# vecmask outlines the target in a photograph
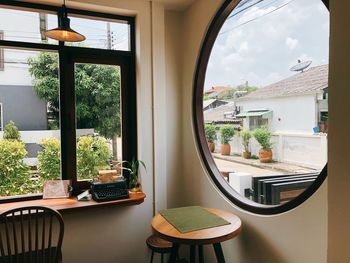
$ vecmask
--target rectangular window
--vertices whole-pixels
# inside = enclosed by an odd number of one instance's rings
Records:
[[[85,36],[86,40],[82,42],[78,43],[71,43],[68,45],[94,48],[112,50],[130,51],[130,43],[129,38],[130,32],[130,28],[129,24],[124,21],[106,21],[94,19],[90,19],[74,16],[73,13],[70,17],[71,21],[71,28],[72,28]]]
[[[84,180],[96,179],[97,174],[106,174],[105,170],[110,170],[110,160],[123,161],[122,151],[121,114],[121,71],[119,66],[84,63],[76,63],[74,69],[76,100],[77,154],[77,181]]]
[[[4,40],[0,39],[0,45],[4,50],[3,62],[7,71],[0,71],[0,96],[1,130],[7,128],[14,140],[0,139],[0,167],[20,169],[0,178],[0,202],[6,202],[9,197],[25,196],[41,193],[43,181],[51,179],[67,179],[72,181],[74,192],[89,188],[87,180],[96,179],[101,170],[109,170],[114,161],[131,160],[137,156],[136,131],[136,91],[134,55],[134,19],[131,18],[70,9],[71,27],[85,35],[86,41],[77,45],[58,46],[56,41],[45,38],[43,31],[57,26],[58,17],[53,13],[58,13],[60,7],[50,7],[38,4],[18,2],[10,4],[12,9],[0,8],[0,25],[4,30]],[[14,149],[20,149],[18,156],[12,157],[10,163],[6,163],[6,154],[12,154]],[[119,37],[118,44],[111,39],[114,35]],[[3,105],[6,105],[6,115],[2,116],[3,112]],[[96,37],[104,38],[94,43]],[[16,21],[21,21],[21,28]],[[16,11],[14,5],[21,9]],[[31,10],[25,11],[30,6]]]
[[[46,38],[42,33],[49,28],[57,28],[57,16],[54,14],[50,14],[44,11],[37,12],[33,11],[18,10],[11,8],[6,8],[0,7],[0,27],[3,32],[3,38],[4,40],[35,43],[42,43],[53,44],[57,45],[58,41]]]
[[[58,53],[23,49],[5,49],[5,58],[6,70],[0,73],[0,95],[3,105],[6,105],[6,116],[1,107],[1,124],[4,136],[0,143],[1,147],[0,162],[0,174],[5,175],[0,177],[0,197],[19,195],[37,194],[42,192],[42,184],[44,180],[61,179],[60,166],[60,147],[59,96],[58,61]],[[51,121],[47,118],[49,113],[56,116],[55,121]],[[11,155],[11,163],[7,158]]]
[[[249,119],[249,129],[252,130],[259,128],[263,126],[267,126],[268,124],[268,119],[263,118],[260,116],[250,116]]]

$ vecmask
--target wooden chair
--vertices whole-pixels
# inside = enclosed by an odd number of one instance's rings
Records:
[[[0,214],[0,263],[56,263],[61,262],[61,249],[64,232],[64,225],[62,217],[59,212],[48,207],[36,206],[31,206],[12,209],[4,212]]]
[[[154,235],[149,236],[146,241],[147,246],[151,249],[152,252],[150,262],[151,263],[153,262],[154,253],[160,253],[161,255],[161,263],[165,262],[164,261],[164,254],[170,253],[173,245],[172,242],[170,242],[159,237]]]

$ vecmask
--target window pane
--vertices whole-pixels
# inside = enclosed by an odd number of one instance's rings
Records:
[[[4,49],[4,69],[0,73],[0,89],[1,123],[3,129],[0,133],[0,196],[10,196],[42,192],[43,180],[60,179],[60,154],[59,107],[58,103],[59,95],[58,66],[58,55],[54,53],[14,49]]]
[[[10,9],[0,8],[0,29],[3,35],[3,40],[19,41],[23,42],[42,43],[57,44],[58,42],[54,40],[46,38],[43,34],[45,30],[55,28],[57,27],[57,16],[41,12],[34,12],[18,10]]]
[[[71,28],[78,32],[82,34],[86,37],[85,41],[78,43],[69,43],[69,45],[104,49],[115,50],[130,51],[129,42],[129,25],[125,23],[121,23],[89,19],[77,17],[70,15],[68,16],[71,20]]]
[[[121,81],[120,74],[120,67],[116,66],[89,64],[75,64],[76,111],[77,133],[77,176],[78,180],[89,179],[93,179],[97,177],[99,173],[103,174],[105,170],[109,170],[113,161],[122,161],[121,128],[121,114],[120,85]]]
[[[329,12],[320,0],[300,1],[242,1],[230,14],[221,29],[212,50],[209,61],[205,79],[203,109],[206,136],[214,160],[219,170],[232,188],[243,196],[256,202],[271,205],[278,205],[293,199],[313,183],[327,162],[328,85]]]

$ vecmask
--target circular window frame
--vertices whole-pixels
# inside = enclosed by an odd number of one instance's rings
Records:
[[[271,215],[283,213],[295,208],[311,197],[322,184],[327,176],[327,162],[322,170],[313,184],[295,198],[281,205],[265,205],[254,202],[242,196],[230,187],[226,181],[221,175],[210,152],[208,147],[204,129],[203,104],[203,98],[204,82],[208,63],[212,49],[219,33],[228,16],[241,1],[230,0],[226,0],[217,12],[210,24],[208,28],[203,42],[200,51],[196,66],[193,88],[192,108],[194,133],[201,158],[211,178],[215,184],[219,189],[232,203],[245,210],[256,214],[267,215]],[[325,5],[329,11],[329,0],[321,0]]]

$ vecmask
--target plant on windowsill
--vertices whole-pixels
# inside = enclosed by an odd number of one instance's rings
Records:
[[[142,191],[141,180],[140,173],[139,175],[139,171],[140,163],[144,168],[146,172],[147,172],[145,163],[141,160],[133,160],[130,162],[128,162],[128,166],[130,170],[129,177],[129,187],[128,187],[131,192],[138,192]]]
[[[206,140],[207,138],[208,145],[210,152],[214,152],[215,150],[216,131],[216,127],[214,125],[210,124],[205,124],[204,128],[205,132]]]
[[[253,135],[258,142],[260,144],[261,148],[259,151],[259,158],[260,162],[265,163],[273,162],[272,161],[272,151],[271,149],[272,145],[271,140],[272,134],[268,127],[265,126],[254,130]]]
[[[229,143],[229,142],[233,137],[235,132],[233,126],[228,124],[227,125],[223,125],[220,129],[221,139],[221,154],[224,155],[230,155],[231,151],[231,147]]]
[[[252,136],[251,132],[247,130],[242,130],[240,133],[240,135],[242,139],[242,144],[244,147],[244,152],[242,154],[243,158],[248,159],[251,157],[251,152],[249,150],[249,146],[250,140]]]

